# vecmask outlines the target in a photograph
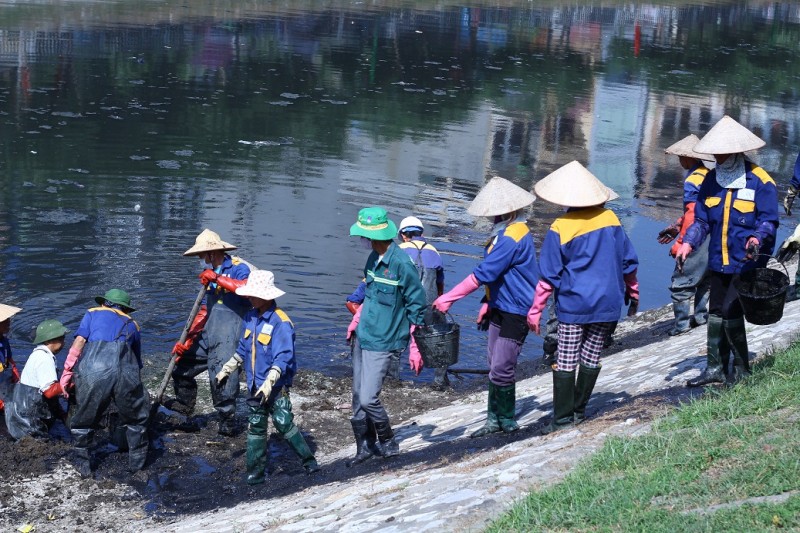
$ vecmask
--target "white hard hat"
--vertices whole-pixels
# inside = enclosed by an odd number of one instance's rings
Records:
[[[416,217],[412,216],[408,216],[403,219],[400,224],[399,228],[399,232],[402,233],[406,231],[424,231],[424,226],[422,222]]]

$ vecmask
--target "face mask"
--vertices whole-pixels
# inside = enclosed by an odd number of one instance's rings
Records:
[[[372,241],[369,239],[361,236],[360,240],[362,248],[366,250],[372,250]]]

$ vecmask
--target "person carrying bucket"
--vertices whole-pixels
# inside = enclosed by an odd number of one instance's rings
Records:
[[[314,456],[300,431],[294,423],[289,392],[297,367],[295,356],[295,337],[294,326],[287,314],[276,305],[275,299],[286,293],[275,286],[273,273],[264,269],[252,272],[245,285],[236,289],[236,295],[248,298],[253,308],[245,317],[236,352],[223,366],[215,378],[217,385],[222,384],[243,365],[245,370],[247,388],[250,395],[247,401],[249,412],[246,455],[247,483],[252,485],[264,483],[268,459],[268,417],[272,417],[275,427],[302,461],[302,465],[309,474],[320,470]]]
[[[64,370],[60,381],[62,389],[69,395],[74,395],[76,403],[71,411],[69,422],[74,444],[73,460],[76,468],[83,478],[90,476],[93,469],[91,450],[94,434],[102,416],[113,402],[118,412],[121,424],[125,427],[130,472],[136,472],[144,467],[148,450],[147,424],[149,412],[149,396],[141,380],[141,336],[139,326],[129,315],[135,310],[131,305],[130,295],[123,290],[114,287],[95,299],[99,306],[89,309],[85,314],[78,328],[64,365]]]
[[[444,292],[444,272],[442,260],[438,250],[423,237],[424,226],[421,220],[414,216],[408,216],[401,221],[398,234],[401,240],[399,247],[407,253],[415,265],[425,292],[427,305],[429,305]],[[362,281],[354,292],[347,297],[346,307],[354,314],[363,301],[365,296],[366,283]],[[447,368],[434,368],[434,387],[443,390],[450,384],[447,375]],[[397,358],[392,360],[387,377],[396,379],[400,379],[400,353]],[[416,351],[410,355],[410,364],[418,376],[421,369],[421,356],[417,354],[415,346],[411,342],[411,349]]]
[[[381,206],[360,209],[356,222],[350,227],[350,235],[360,237],[362,246],[371,251],[364,268],[366,288],[364,302],[358,309],[347,329],[347,340],[352,342],[352,397],[353,413],[351,423],[357,447],[355,457],[346,463],[348,467],[361,463],[376,455],[391,457],[399,454],[399,446],[395,439],[388,415],[379,398],[383,382],[394,354],[399,356],[409,343],[412,326],[423,326],[426,306],[425,292],[414,264],[394,241],[398,229]]]
[[[65,335],[69,330],[56,320],[49,319],[42,322],[37,326],[34,341],[37,346],[30,355],[23,369],[19,383],[14,387],[13,400],[7,403],[5,415],[6,425],[10,435],[15,439],[20,439],[26,435],[34,437],[47,437],[49,431],[56,419],[66,420],[66,415],[58,400],[64,393],[57,375],[55,355],[61,351],[65,343]]]
[[[552,223],[544,239],[540,255],[540,277],[527,316],[527,324],[536,334],[540,333],[541,315],[551,294],[555,296],[558,319],[558,346],[556,366],[553,370],[553,420],[541,433],[547,434],[585,421],[586,408],[601,369],[600,356],[607,337],[616,325],[623,303],[629,304],[628,315],[634,314],[638,308],[639,290],[637,277],[638,257],[631,242],[614,212],[603,205],[616,194],[577,161],[573,161],[540,180],[534,187],[535,193],[544,200],[567,208],[566,212]]]
[[[710,288],[706,367],[698,377],[686,381],[689,387],[725,382],[723,351],[728,343],[734,354],[733,383],[750,374],[749,356],[743,309],[732,281],[741,273],[757,267],[764,267],[774,247],[776,231],[779,225],[777,188],[773,180],[766,171],[749,159],[744,153],[764,146],[765,142],[727,114],[695,145],[694,151],[715,156],[716,168],[709,171],[699,191],[695,211],[695,221],[688,229],[676,255],[678,263],[685,263],[689,255],[696,252],[708,237]]]
[[[673,327],[667,332],[671,336],[681,335],[707,322],[708,308],[709,280],[707,273],[708,255],[708,245],[707,240],[680,265],[676,263],[671,280],[670,290],[675,321]],[[691,134],[665,149],[665,153],[678,156],[680,165],[685,171],[683,183],[683,215],[672,225],[658,233],[658,241],[661,245],[675,241],[670,248],[669,255],[674,257],[683,241],[686,231],[694,221],[695,204],[700,187],[704,180],[708,170],[703,164],[703,160],[714,160],[711,156],[694,152],[693,148],[699,140],[696,135]],[[694,297],[694,310],[691,309],[691,298]]]
[[[493,225],[484,252],[484,259],[467,277],[452,289],[434,301],[433,307],[444,313],[448,312],[453,303],[477,290],[482,284],[487,289],[476,322],[488,328],[488,353],[489,375],[487,417],[484,426],[469,435],[474,438],[501,431],[509,433],[519,429],[515,415],[517,361],[528,332],[526,317],[539,275],[533,239],[526,222],[526,208],[537,198],[529,192],[501,177],[493,177],[476,196],[467,210],[470,215],[489,218]]]
[[[176,364],[172,376],[174,385],[175,399],[164,405],[170,409],[188,416],[194,412],[197,395],[196,376],[208,371],[212,401],[219,416],[218,433],[225,436],[236,435],[235,403],[239,390],[239,369],[234,370],[231,378],[218,386],[214,378],[236,349],[243,317],[252,308],[247,298],[236,294],[235,290],[244,285],[251,271],[250,265],[245,261],[225,253],[238,248],[222,240],[219,235],[206,228],[197,236],[195,244],[182,255],[199,257],[203,269],[199,277],[201,282],[206,288],[205,304],[195,318],[185,341],[175,345],[172,352],[176,357]]]

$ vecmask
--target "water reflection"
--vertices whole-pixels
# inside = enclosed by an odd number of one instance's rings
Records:
[[[0,233],[5,301],[26,307],[14,326],[17,353],[27,355],[26,333],[40,320],[53,314],[73,328],[94,296],[115,284],[131,291],[144,330],[144,351],[162,365],[191,305],[197,266],[180,255],[205,226],[240,246],[240,255],[260,267],[272,269],[287,295],[281,302],[298,326],[298,350],[303,364],[334,372],[346,372],[346,350],[341,337],[349,317],[341,303],[359,279],[364,256],[346,235],[359,207],[384,204],[397,220],[413,212],[428,224],[433,242],[444,255],[449,286],[475,266],[484,234],[465,209],[491,169],[526,188],[557,167],[577,158],[621,195],[614,206],[641,253],[642,308],[666,304],[671,263],[655,241],[657,230],[680,213],[680,168],[663,156],[663,148],[689,133],[702,133],[727,112],[768,142],[755,156],[784,189],[798,148],[797,92],[800,3],[584,6],[519,4],[421,7],[395,4],[361,9],[300,4],[288,12],[269,6],[209,1],[190,5],[166,2],[142,12],[139,3],[16,3],[5,6],[0,28],[0,135],[4,147]],[[484,343],[475,329],[465,327],[462,362],[471,367],[482,364]],[[554,206],[536,202],[529,222],[539,238],[557,212]],[[477,310],[477,298],[453,308],[465,324]],[[539,355],[538,339],[529,339],[525,355]],[[786,219],[780,238],[796,223]]]

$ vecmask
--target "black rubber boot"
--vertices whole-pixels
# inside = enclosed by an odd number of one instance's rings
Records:
[[[375,422],[375,427],[383,454],[382,455],[386,458],[399,455],[399,445],[394,438],[394,434],[390,425],[389,422]]]
[[[716,315],[709,315],[707,327],[707,365],[703,372],[697,377],[687,381],[687,387],[693,387],[702,386],[713,383],[723,383],[725,379],[723,371],[720,349],[724,335],[721,316]]]
[[[553,371],[553,383],[554,387],[553,398],[554,412],[553,419],[550,425],[542,429],[542,434],[545,435],[574,425],[575,387],[575,371],[559,371]]]
[[[367,418],[367,427],[366,440],[369,451],[371,451],[373,455],[378,456],[382,456],[383,452],[378,442],[378,438],[374,423],[371,419]]]
[[[127,426],[126,433],[126,438],[128,446],[129,472],[135,472],[144,469],[148,453],[149,442],[145,426]]]
[[[368,424],[366,419],[351,419],[351,423],[353,430],[357,448],[355,457],[346,462],[346,466],[349,467],[362,463],[371,458],[373,454],[370,450],[366,437],[368,429]]]
[[[487,416],[486,421],[483,427],[471,433],[469,438],[476,438],[501,431],[498,419],[497,391],[497,386],[490,382],[489,381],[487,407]]]
[[[506,433],[510,433],[518,430],[519,426],[515,419],[515,384],[496,388],[498,421],[501,430]]]
[[[723,320],[723,330],[732,350],[734,358],[733,369],[732,384],[736,383],[743,378],[751,375],[749,360],[749,353],[744,318]]]
[[[77,447],[73,450],[72,461],[74,466],[82,478],[88,478],[92,476],[92,459],[91,454],[88,448]]]
[[[575,388],[574,415],[574,422],[577,424],[584,421],[586,408],[601,369],[600,367],[592,368],[582,365],[579,366]]]
[[[75,447],[72,453],[72,462],[78,472],[82,478],[88,478],[92,476],[93,468],[93,458],[90,449],[93,439],[93,430],[87,429],[74,429],[70,432],[72,433]]]
[[[220,418],[218,426],[218,434],[223,436],[232,437],[238,434],[239,429],[236,420],[235,416],[226,416]]]

